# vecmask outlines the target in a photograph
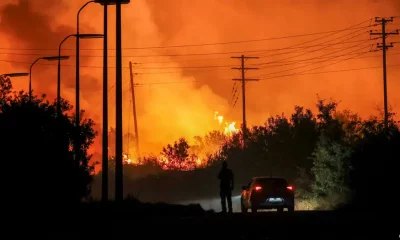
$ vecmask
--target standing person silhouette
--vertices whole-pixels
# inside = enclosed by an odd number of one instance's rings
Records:
[[[222,164],[222,167],[218,175],[218,179],[220,180],[220,192],[222,211],[224,213],[226,213],[226,202],[227,200],[228,204],[229,213],[232,213],[232,192],[234,185],[234,175],[231,169],[228,168],[228,164],[225,160]]]

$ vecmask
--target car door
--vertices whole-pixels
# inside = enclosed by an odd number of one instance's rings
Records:
[[[251,206],[251,201],[252,195],[251,197],[253,190],[257,184],[256,179],[253,179],[250,184],[248,188],[248,203],[250,208]]]
[[[248,207],[246,208],[250,207],[250,200],[249,202],[250,198],[251,188],[253,181],[251,181],[246,185],[247,189],[243,191],[243,202],[244,206]]]

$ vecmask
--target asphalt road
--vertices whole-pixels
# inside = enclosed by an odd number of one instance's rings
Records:
[[[188,201],[178,202],[178,204],[182,204],[185,205],[195,203],[200,204],[203,209],[208,210],[213,210],[216,212],[221,212],[222,208],[221,207],[221,203],[220,198],[219,198],[215,197],[217,198],[207,199],[199,199]],[[241,212],[240,205],[240,195],[236,196],[233,196],[232,198],[232,202],[233,212]]]
[[[48,232],[49,239],[175,239],[193,240],[198,239],[225,239],[229,240],[240,239],[319,239],[323,240],[332,239],[399,239],[400,229],[398,223],[398,217],[393,213],[388,213],[384,215],[371,212],[343,212],[321,211],[297,211],[293,212],[272,212],[220,214],[211,213],[195,216],[138,216],[121,213],[101,216],[97,214],[91,218],[85,219],[81,217],[82,223],[74,222],[71,226],[55,222],[64,228],[52,229]],[[80,229],[80,231],[71,231],[71,229]]]

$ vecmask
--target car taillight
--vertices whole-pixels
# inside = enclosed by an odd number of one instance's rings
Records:
[[[293,186],[289,185],[288,187],[287,185],[287,189],[291,191],[293,190]]]
[[[255,189],[257,191],[261,191],[262,189],[262,187],[260,186],[256,186]]]

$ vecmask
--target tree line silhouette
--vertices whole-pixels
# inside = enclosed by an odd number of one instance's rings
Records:
[[[174,144],[169,144],[160,152],[170,159],[171,169],[166,171],[161,171],[161,166],[153,157],[148,158],[148,164],[136,167],[128,166],[125,170],[125,191],[144,201],[160,201],[171,202],[216,197],[218,192],[218,183],[215,178],[222,160],[226,160],[235,172],[237,186],[244,185],[254,176],[267,175],[284,177],[296,185],[296,196],[298,200],[308,203],[314,208],[336,208],[340,206],[350,206],[358,208],[367,208],[374,204],[375,199],[388,194],[399,181],[399,175],[396,171],[400,157],[400,138],[399,125],[395,120],[395,114],[390,112],[389,127],[386,131],[381,117],[373,116],[363,119],[357,114],[348,110],[338,111],[339,101],[318,99],[316,105],[316,111],[299,106],[294,106],[294,112],[288,116],[284,114],[271,117],[261,126],[253,126],[247,130],[247,139],[244,144],[241,131],[229,138],[217,131],[209,133],[204,137],[195,137],[196,142],[191,147],[186,139],[179,139]],[[192,163],[194,155],[204,152],[207,148],[207,166],[189,171],[180,171],[179,166]],[[241,189],[237,187],[233,193],[240,194]]]
[[[171,160],[170,170],[162,171],[163,166],[152,157],[146,157],[147,164],[140,166],[125,166],[124,171],[125,182],[124,187],[125,193],[133,195],[142,201],[171,202],[204,198],[216,196],[218,192],[218,182],[216,178],[222,160],[226,160],[235,172],[237,185],[246,184],[253,176],[262,175],[282,176],[295,184],[298,199],[316,200],[321,207],[338,207],[341,203],[359,208],[369,208],[376,205],[376,200],[388,195],[391,202],[397,202],[399,197],[392,193],[400,181],[397,171],[400,157],[400,129],[393,112],[389,117],[389,128],[385,129],[380,117],[374,116],[362,120],[357,114],[348,110],[338,111],[338,101],[317,99],[316,112],[296,105],[293,113],[288,116],[284,114],[268,118],[264,125],[250,127],[247,131],[248,140],[244,141],[241,132],[229,137],[217,131],[212,132],[203,137],[195,137],[196,143],[190,146],[187,140],[181,139],[163,149],[162,154]],[[34,96],[30,101],[27,93],[14,91],[9,78],[0,77],[0,128],[1,138],[0,149],[3,162],[3,180],[6,199],[11,204],[18,204],[23,207],[37,209],[72,205],[90,196],[99,196],[101,172],[93,177],[93,167],[89,163],[91,157],[88,150],[97,134],[92,120],[84,117],[83,110],[80,126],[75,126],[71,105],[63,99],[61,104],[62,114],[58,115],[56,109],[56,103],[48,101],[45,96]],[[206,165],[187,171],[181,171],[186,162],[193,163],[193,156],[201,155],[208,160]],[[78,140],[80,144],[81,159],[75,159],[72,145]],[[110,191],[111,197],[113,192],[113,167],[110,163]],[[237,186],[235,194],[239,194],[240,190]],[[394,204],[388,208],[399,208]]]
[[[90,157],[88,150],[97,134],[93,127],[95,123],[90,119],[83,118],[78,129],[75,125],[74,116],[71,112],[72,106],[63,99],[61,103],[61,114],[57,114],[56,102],[47,101],[45,95],[41,96],[34,95],[30,101],[28,93],[22,91],[18,92],[13,90],[10,78],[0,76],[0,146],[3,174],[3,196],[9,204],[18,206],[17,210],[25,211],[30,210],[42,211],[48,209],[57,207],[68,208],[90,195],[93,168],[89,164]],[[81,158],[76,160],[72,146],[78,140],[80,144]]]

